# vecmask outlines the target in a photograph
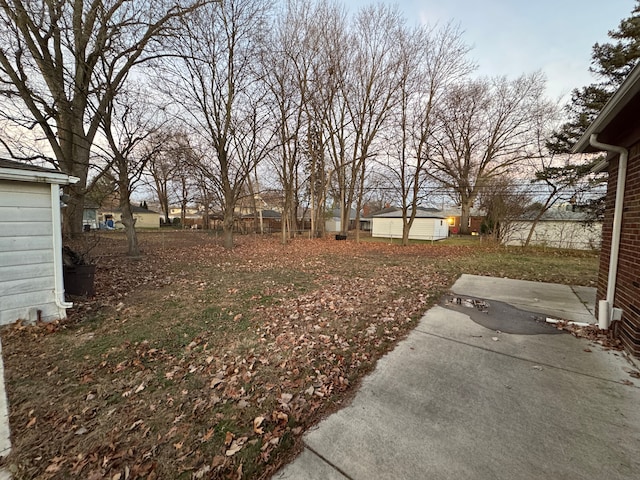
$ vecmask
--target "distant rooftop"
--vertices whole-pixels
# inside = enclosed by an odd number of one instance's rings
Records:
[[[447,218],[440,210],[433,208],[429,208],[418,207],[416,210],[416,218]],[[402,217],[402,209],[396,209],[396,210],[383,213],[374,213],[372,217],[394,218],[398,218]],[[411,209],[407,209],[407,215],[410,216],[411,214]]]

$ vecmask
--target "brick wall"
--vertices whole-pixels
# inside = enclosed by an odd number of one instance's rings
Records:
[[[640,142],[630,148],[622,222],[622,229],[618,267],[617,284],[614,302],[614,306],[623,309],[623,316],[621,321],[615,322],[612,326],[613,334],[620,339],[626,348],[636,355],[640,357]],[[598,300],[606,298],[607,281],[611,242],[612,227],[618,168],[618,160],[613,160],[609,167],[609,174],[605,217],[603,225],[603,238],[600,259],[600,266],[597,289],[597,296]]]

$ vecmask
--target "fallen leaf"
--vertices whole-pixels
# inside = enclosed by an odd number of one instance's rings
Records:
[[[57,456],[53,458],[52,457],[50,464],[45,470],[45,472],[50,473],[54,473],[59,471],[64,463],[66,462],[62,456]]]
[[[214,429],[209,429],[206,434],[202,436],[201,442],[205,442],[211,439],[212,436],[214,432]]]
[[[277,423],[281,423],[286,424],[288,421],[288,416],[286,413],[278,411],[274,411],[272,415],[273,420],[279,422]]]
[[[224,445],[229,446],[232,442],[234,438],[234,434],[232,432],[228,431],[226,433]]]
[[[284,404],[287,404],[292,400],[293,396],[292,394],[286,393],[282,393],[280,398],[280,402]]]
[[[264,422],[265,418],[261,416],[259,416],[254,419],[253,424],[253,429],[255,433],[260,435],[264,434],[264,429],[261,427],[263,422]]]
[[[206,476],[205,475],[211,471],[211,466],[209,465],[205,465],[202,467],[197,471],[193,474],[192,478],[197,480],[202,479]]]
[[[212,388],[212,389],[219,385],[219,384],[223,382],[223,380],[219,378],[215,377],[217,378],[212,379],[211,383],[210,384],[210,388]]]
[[[136,421],[129,427],[129,431],[133,430],[140,425],[143,424],[143,421],[140,419]]]
[[[238,452],[242,449],[242,445],[240,445],[235,439],[231,444],[229,448],[225,451],[226,456],[232,456]]]

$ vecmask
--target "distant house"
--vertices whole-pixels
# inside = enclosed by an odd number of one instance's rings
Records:
[[[557,208],[553,208],[544,213],[536,225],[534,229],[530,244],[558,248],[587,250],[599,248],[601,243],[602,226],[600,222],[587,222],[588,217],[587,213],[572,210],[570,205]],[[534,213],[531,213],[519,220],[512,223],[508,230],[504,244],[518,246],[524,245],[533,225]]]
[[[640,119],[638,115],[640,108],[640,65],[638,63],[616,92],[611,98],[574,147],[574,151],[583,153],[601,151],[608,152],[607,159],[595,169],[609,172],[608,181],[597,292],[598,306],[598,318],[601,328],[611,327],[615,337],[621,340],[625,347],[636,355],[640,355]]]
[[[383,209],[371,212],[366,212],[360,220],[360,229],[363,231],[368,232],[372,231],[373,223],[373,216],[392,212],[396,212],[401,210],[397,207],[388,206]]]
[[[136,220],[135,229],[152,228],[159,228],[160,224],[160,213],[137,206],[132,206],[133,215]],[[122,217],[121,209],[108,209],[101,211],[99,216],[101,224],[108,224],[113,223],[115,228],[124,228],[121,221]]]
[[[449,228],[446,217],[441,214],[439,210],[433,209],[424,209],[420,208],[416,210],[416,216],[409,232],[409,239],[422,240],[439,240],[447,238],[449,233]],[[372,217],[372,237],[389,238],[402,238],[403,227],[402,210],[398,209],[384,213],[374,214]],[[412,214],[409,210],[408,215]]]
[[[342,232],[341,217],[341,208],[334,208],[328,212],[328,217],[325,221],[325,232],[330,233]],[[346,230],[349,230],[355,228],[356,211],[354,209],[350,209],[349,216],[349,224]]]
[[[98,217],[99,206],[90,202],[85,202],[83,213],[83,226],[85,230],[87,229],[94,230],[99,228],[99,224]]]
[[[451,234],[456,234],[460,233],[461,225],[461,207],[455,207],[453,208],[446,208],[441,211],[442,215],[446,217],[449,228]],[[486,214],[483,210],[472,208],[470,212],[468,223],[469,232],[476,235],[481,233],[482,224],[485,220]]]
[[[66,317],[66,310],[73,304],[65,302],[63,278],[60,197],[60,185],[74,184],[79,180],[55,170],[29,166],[18,162],[0,159],[0,324],[8,324],[20,319],[32,321],[39,319],[47,321]]]
[[[253,213],[243,215],[241,219],[241,231],[245,232],[252,231],[260,233],[260,229],[262,225],[262,233],[272,233],[280,231],[282,225],[280,212],[268,209],[267,210],[263,210]]]

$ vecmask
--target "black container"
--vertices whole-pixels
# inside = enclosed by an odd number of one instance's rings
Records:
[[[95,295],[94,281],[95,269],[95,265],[76,265],[66,266],[63,267],[63,272],[65,291],[67,294],[80,296],[91,297]]]
[[[336,234],[335,236],[335,240],[345,240],[347,239],[347,235],[340,234]]]

